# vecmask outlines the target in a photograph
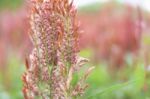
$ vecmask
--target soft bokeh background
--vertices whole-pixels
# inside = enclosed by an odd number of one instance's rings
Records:
[[[150,97],[150,32],[150,0],[74,0],[75,4],[78,9],[78,18],[81,24],[81,28],[83,32],[80,36],[80,47],[81,49],[80,56],[82,56],[90,59],[90,62],[84,66],[95,66],[96,68],[91,74],[88,79],[87,82],[90,86],[86,92],[82,99],[149,99]],[[32,49],[32,45],[29,38],[28,33],[29,26],[27,17],[26,4],[23,0],[0,0],[0,99],[23,99],[22,91],[22,85],[21,76],[25,70],[24,61],[29,54]],[[74,83],[80,76],[80,74],[74,77]]]

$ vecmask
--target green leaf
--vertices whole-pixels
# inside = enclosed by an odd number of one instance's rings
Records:
[[[139,90],[143,87],[145,80],[145,73],[144,64],[142,63],[138,63],[138,64],[134,73],[133,77],[134,79],[138,79],[138,82],[136,82],[135,87],[138,91]]]
[[[114,85],[110,87],[104,89],[100,89],[96,90],[86,98],[89,99],[92,97],[96,96],[97,95],[101,95],[105,93],[105,94],[110,92],[115,91],[117,90],[118,92],[118,90],[128,86],[132,84],[134,84],[139,80],[133,80],[135,81],[131,81],[120,84]]]

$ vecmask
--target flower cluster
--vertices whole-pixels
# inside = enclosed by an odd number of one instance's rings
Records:
[[[34,48],[29,58],[29,59],[26,60],[26,64],[27,70],[23,77],[24,86],[23,91],[25,99],[35,99],[39,97],[43,99],[72,99],[73,97],[77,97],[82,95],[87,86],[84,82],[86,80],[87,76],[93,68],[93,67],[88,69],[84,76],[81,78],[77,84],[73,86],[71,83],[73,78],[74,73],[78,72],[80,68],[87,60],[88,59],[81,58],[76,54],[79,52],[78,43],[78,37],[80,32],[78,23],[76,20],[76,10],[73,4],[73,2],[69,2],[69,0],[31,0],[30,3],[31,5],[30,10],[31,8],[30,17],[30,24],[31,28],[30,35],[32,41],[34,45]]]

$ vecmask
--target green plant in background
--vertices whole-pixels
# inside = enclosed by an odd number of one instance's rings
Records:
[[[8,9],[12,9],[10,10],[15,9],[17,9],[20,5],[21,7],[21,5],[23,1],[24,0],[12,0],[14,1],[10,0],[1,0],[0,3],[0,10]]]
[[[3,70],[0,74],[1,78],[0,76],[0,99],[21,99],[23,98],[22,91],[20,90],[22,87],[23,86],[22,83],[20,75],[22,75],[22,74],[25,69],[23,64],[22,66],[22,62],[21,64],[20,59],[13,57],[16,55],[11,56],[13,55],[10,55],[7,66],[7,70]]]
[[[107,66],[104,64],[99,64],[93,72],[92,72],[87,81],[88,82],[90,86],[83,97],[80,99],[145,99],[145,97],[149,95],[147,95],[142,92],[144,84],[145,84],[146,79],[145,78],[145,74],[144,63],[141,58],[140,60],[142,61],[136,61],[137,67],[136,65],[134,70],[131,63],[131,67],[128,67],[123,70],[121,70],[120,74],[118,70],[118,77],[116,74],[115,78],[112,77],[108,71]],[[91,53],[90,52],[89,50],[84,50],[80,52],[83,57],[85,57],[87,56],[87,52]],[[124,78],[125,76],[126,80],[125,81],[121,78]],[[84,53],[86,54],[83,54]]]

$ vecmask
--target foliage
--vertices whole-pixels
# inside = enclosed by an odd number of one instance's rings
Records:
[[[1,0],[0,3],[0,10],[3,9],[17,9],[19,5],[20,6],[21,5],[23,0],[12,0],[14,1],[10,0]]]

